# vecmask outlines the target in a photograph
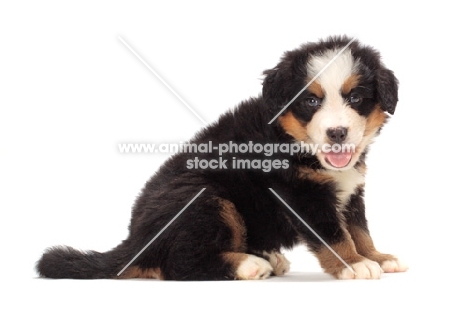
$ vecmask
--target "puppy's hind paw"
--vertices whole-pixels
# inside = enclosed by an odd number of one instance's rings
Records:
[[[285,274],[290,271],[290,263],[288,259],[282,254],[278,252],[274,251],[276,252],[268,253],[263,252],[269,260],[270,263],[273,268],[273,274],[277,276],[281,276]]]
[[[248,255],[244,262],[243,260],[237,269],[236,273],[237,279],[246,280],[258,280],[267,278],[272,273],[273,269],[270,263],[264,259],[253,255]]]

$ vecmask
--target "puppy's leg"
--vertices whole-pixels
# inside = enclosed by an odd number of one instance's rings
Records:
[[[271,274],[273,270],[272,266],[268,260],[262,256],[257,256],[245,253],[246,249],[246,238],[245,225],[243,220],[232,202],[222,199],[218,199],[217,202],[221,208],[220,213],[222,219],[224,223],[230,230],[232,234],[232,246],[233,252],[224,252],[221,254],[221,258],[228,267],[230,267],[230,276],[235,279],[244,280],[257,280],[267,278]]]
[[[378,262],[383,270],[388,273],[393,272],[403,272],[407,270],[408,266],[400,261],[394,256],[389,254],[385,254],[378,252],[374,246],[371,236],[366,228],[355,225],[348,225],[348,229],[356,246],[357,252],[362,255],[371,260]]]
[[[158,251],[160,257],[164,257],[164,261],[160,266],[162,274],[166,280],[254,280],[263,279],[269,276],[273,269],[270,263],[264,259],[247,253],[245,223],[232,202],[215,197],[203,201],[195,202],[193,206],[180,216],[180,222],[169,228],[172,232],[167,237],[167,244]]]
[[[324,271],[331,274],[339,279],[379,279],[382,272],[378,263],[362,256],[357,253],[354,243],[347,232],[344,232],[344,237],[342,241],[333,243],[329,245],[333,252],[329,248],[324,245],[322,245],[314,250],[315,253]]]
[[[382,271],[378,263],[367,258],[359,254],[349,232],[344,228],[342,219],[337,212],[334,204],[322,204],[320,207],[320,215],[317,212],[308,214],[305,209],[302,216],[304,220],[312,230],[308,228],[304,224],[296,223],[296,228],[302,239],[307,245],[310,251],[314,253],[318,259],[324,271],[339,279],[376,279],[380,278]]]
[[[324,271],[332,275],[338,279],[379,279],[381,275],[382,271],[378,263],[358,254],[354,243],[348,231],[342,227],[341,222],[337,215],[330,212],[323,212],[320,222],[314,221],[314,217],[308,217],[308,219],[304,219],[320,238],[310,231],[306,231],[303,227],[298,227],[298,231],[310,250],[316,255]],[[323,206],[323,210],[327,209],[327,206]],[[325,241],[326,245],[322,242]]]
[[[347,228],[356,247],[357,252],[369,259],[378,262],[384,272],[403,272],[407,270],[408,266],[400,261],[395,256],[388,254],[384,254],[377,251],[375,247],[367,226],[367,221],[365,215],[365,207],[362,195],[364,190],[360,189],[357,194],[353,195],[350,199],[348,206],[344,214],[346,218]]]

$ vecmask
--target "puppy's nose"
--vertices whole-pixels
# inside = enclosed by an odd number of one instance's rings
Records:
[[[331,128],[327,129],[326,133],[331,142],[336,143],[340,143],[344,141],[346,139],[347,135],[348,129],[344,127],[333,127],[335,128]]]

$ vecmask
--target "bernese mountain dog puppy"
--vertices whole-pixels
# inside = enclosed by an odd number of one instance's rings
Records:
[[[65,246],[52,247],[45,251],[36,267],[40,276],[51,278],[95,279],[100,278],[155,278],[163,280],[206,280],[263,279],[271,275],[282,275],[289,271],[289,262],[281,253],[281,249],[289,249],[302,242],[317,258],[324,271],[339,279],[379,279],[384,272],[400,272],[408,269],[395,256],[377,252],[368,229],[363,198],[366,168],[365,161],[369,146],[395,109],[398,101],[398,82],[393,73],[383,65],[376,50],[344,36],[336,36],[305,45],[284,54],[277,66],[266,71],[261,95],[243,102],[195,135],[186,148],[167,160],[146,184],[133,208],[128,238],[109,252],[81,251]]]

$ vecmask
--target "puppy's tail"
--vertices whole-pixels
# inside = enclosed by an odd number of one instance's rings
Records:
[[[76,279],[101,279],[118,278],[117,273],[131,260],[128,258],[131,252],[127,251],[124,243],[109,252],[102,253],[94,251],[80,251],[68,246],[58,246],[47,249],[36,265],[36,269],[40,276],[50,278],[61,279],[65,278]]]

